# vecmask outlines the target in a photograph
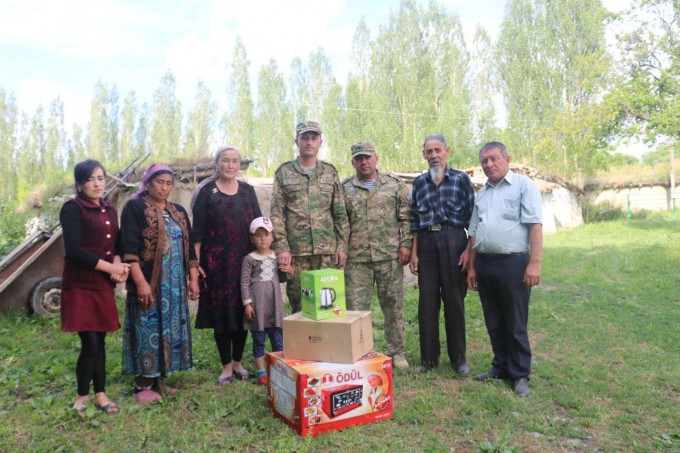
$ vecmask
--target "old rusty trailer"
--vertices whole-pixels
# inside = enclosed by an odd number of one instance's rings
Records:
[[[64,247],[61,228],[50,231],[38,231],[30,236],[0,262],[0,313],[15,312],[22,312],[29,309],[37,314],[51,316],[58,314],[60,309],[60,293],[61,275],[63,267]]]
[[[63,270],[64,250],[61,227],[59,224],[49,231],[41,230],[32,234],[0,261],[0,313],[19,312],[31,311],[36,314],[46,316],[54,316],[59,314],[61,306],[61,275]],[[149,154],[134,160],[122,171],[115,175],[108,175],[104,198],[119,185],[124,185],[137,169],[149,156]]]

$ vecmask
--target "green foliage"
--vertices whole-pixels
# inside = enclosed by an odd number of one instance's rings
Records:
[[[680,26],[680,4],[675,0],[634,0],[630,10],[620,18],[633,24],[632,30],[618,37],[622,55],[621,79],[610,95],[611,101],[619,108],[622,119],[622,132],[629,135],[643,134],[651,142],[664,142],[670,139],[671,144],[677,139],[680,128],[680,106],[677,101],[680,90]]]
[[[233,145],[240,149],[242,153],[247,154],[253,152],[253,134],[254,130],[253,117],[253,103],[250,91],[250,84],[248,70],[250,63],[247,59],[247,52],[242,40],[239,36],[236,40],[230,66],[230,73],[228,89],[228,107],[222,122],[222,127],[224,131],[225,142]]]
[[[193,104],[185,115],[177,98],[175,76],[167,70],[149,102],[131,92],[120,102],[117,85],[98,80],[94,88],[88,125],[74,125],[70,137],[64,124],[65,103],[58,97],[30,114],[19,112],[13,94],[0,90],[0,203],[26,199],[63,178],[78,160],[97,158],[107,167],[121,167],[149,150],[156,160],[168,161],[183,157],[194,159],[212,154],[210,148],[228,142],[240,148],[244,156],[255,159],[250,173],[270,177],[279,163],[295,157],[294,124],[305,119],[320,119],[325,134],[321,157],[334,163],[344,176],[352,173],[348,152],[352,144],[365,139],[376,144],[382,171],[420,171],[425,165],[419,152],[424,135],[443,132],[452,148],[451,166],[476,166],[478,146],[489,140],[505,141],[513,159],[580,184],[587,176],[631,162],[612,153],[611,141],[638,135],[672,150],[680,125],[680,64],[676,61],[680,51],[679,5],[676,0],[633,0],[631,9],[613,18],[598,0],[508,0],[496,41],[479,25],[471,42],[465,40],[461,20],[450,8],[433,1],[401,0],[373,37],[363,19],[358,22],[351,46],[351,67],[343,84],[336,80],[327,52],[319,47],[303,58],[296,56],[284,74],[272,59],[258,71],[257,99],[251,94],[250,63],[244,40],[236,38],[229,66],[226,98],[215,100],[205,84],[198,82]],[[621,51],[612,57],[605,47],[605,29],[613,21],[629,31],[617,37]],[[496,126],[503,115],[495,110],[499,98],[505,104],[507,127]],[[661,148],[644,159],[651,166],[663,161]],[[218,100],[226,105],[225,111],[218,111]]]
[[[155,159],[162,159],[171,160],[178,157],[180,152],[182,116],[181,109],[181,104],[175,95],[176,83],[175,78],[172,73],[168,70],[161,80],[160,86],[153,95],[153,114],[151,119],[150,134],[150,150]]]
[[[606,11],[598,0],[572,0],[557,2],[541,0],[509,0],[496,48],[497,68],[508,116],[508,145],[514,156],[525,162],[567,177],[586,175],[595,170],[593,163],[597,154],[605,147],[616,117],[606,103],[601,102],[601,97],[607,86],[610,61],[605,49],[605,27]]]
[[[90,118],[86,143],[87,157],[98,160],[104,163],[116,158],[118,147],[118,138],[117,134],[118,128],[118,97],[115,85],[110,88],[100,80],[95,86],[95,93],[91,103]]]
[[[2,184],[0,184],[0,205],[14,199],[17,195],[17,176],[14,163],[14,155],[17,143],[18,112],[15,99],[13,95],[8,95],[4,89],[0,86],[0,180],[2,180]]]
[[[18,202],[13,202],[1,207],[0,208],[0,260],[22,242],[27,236],[29,224],[36,223],[31,219],[39,219],[38,222],[44,229],[49,229],[56,225],[59,221],[58,217],[61,206],[59,203],[48,203],[41,210],[33,209],[19,209]]]
[[[26,237],[25,225],[30,217],[28,214],[15,212],[15,206],[11,205],[7,205],[0,208],[0,257],[3,257],[16,247]]]
[[[615,204],[610,202],[593,203],[589,200],[585,199],[581,201],[581,209],[584,223],[590,223],[606,221],[617,220],[626,218],[626,211]]]
[[[508,446],[506,440],[502,440],[497,442],[482,441],[478,447],[475,451],[478,453],[519,453],[521,450],[515,447]]]
[[[261,69],[258,79],[258,99],[255,123],[255,147],[250,154],[255,160],[255,166],[262,176],[272,175],[279,165],[293,157],[293,133],[292,129],[293,119],[293,113],[287,101],[287,94],[285,80],[282,74],[278,72],[278,67],[274,59],[271,59],[267,65]]]
[[[199,81],[196,87],[195,103],[193,108],[188,115],[188,119],[183,156],[196,159],[210,155],[212,154],[209,149],[211,137],[215,126],[216,120],[217,104],[212,100],[210,91],[203,82]]]
[[[659,146],[658,148],[652,151],[645,153],[642,157],[642,163],[652,166],[657,165],[663,165],[667,168],[670,164],[669,162],[670,146]],[[676,166],[679,164],[676,162]]]

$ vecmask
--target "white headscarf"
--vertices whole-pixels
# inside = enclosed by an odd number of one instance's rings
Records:
[[[190,204],[190,210],[192,211],[199,192],[206,185],[213,181],[217,180],[219,175],[217,170],[218,166],[218,162],[221,154],[225,151],[230,150],[234,150],[239,153],[240,158],[240,153],[239,149],[234,146],[230,145],[224,145],[219,147],[215,154],[214,161],[214,170],[212,175],[198,183],[193,192],[192,197]]]

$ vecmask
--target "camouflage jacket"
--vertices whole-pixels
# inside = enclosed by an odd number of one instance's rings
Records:
[[[337,252],[346,252],[347,237],[349,229],[343,194],[337,171],[331,164],[318,160],[315,171],[312,176],[306,174],[296,159],[283,164],[276,170],[273,183],[270,217],[274,225],[274,241],[273,246],[276,253],[289,252],[294,256],[317,255],[333,255]]]
[[[403,181],[395,175],[379,173],[372,190],[368,190],[356,176],[345,179],[342,184],[344,192],[345,202],[350,224],[350,232],[348,250],[348,262],[366,262],[396,259],[399,257],[399,247],[411,248],[412,242],[412,235],[410,231],[409,212],[410,208],[409,189]]]

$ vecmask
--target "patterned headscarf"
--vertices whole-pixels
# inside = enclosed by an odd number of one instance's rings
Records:
[[[169,173],[174,176],[174,171],[169,167],[163,164],[156,163],[152,163],[143,173],[141,179],[140,187],[139,191],[132,195],[130,198],[133,199],[139,198],[147,194],[148,192],[146,187],[149,181],[153,179],[157,174],[162,173]]]
[[[238,152],[240,157],[240,153],[239,149],[234,146],[230,145],[224,145],[219,147],[215,154],[214,159],[214,165],[213,174],[203,180],[195,187],[190,204],[190,210],[193,211],[193,207],[197,198],[198,194],[203,187],[213,181],[217,180],[219,175],[217,169],[220,156],[224,151],[230,150],[234,150]]]

